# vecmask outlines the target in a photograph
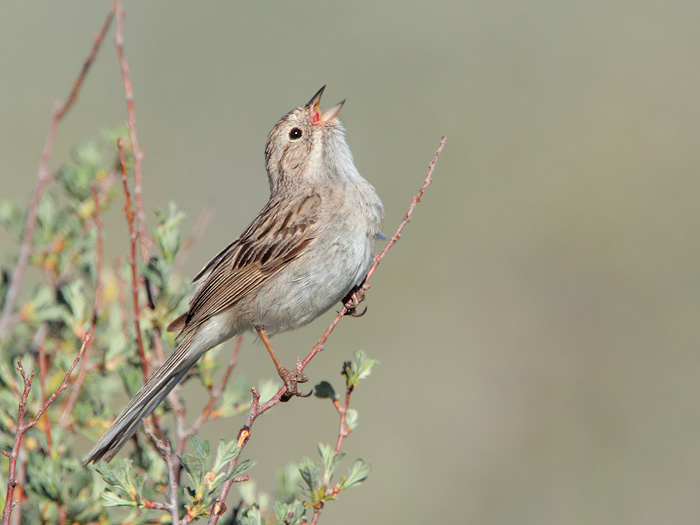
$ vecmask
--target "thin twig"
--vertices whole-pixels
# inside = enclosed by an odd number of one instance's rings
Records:
[[[0,341],[4,340],[18,295],[21,282],[31,254],[33,237],[37,219],[36,215],[38,203],[44,187],[51,177],[48,167],[52,153],[58,127],[63,118],[71,108],[76,100],[84,80],[96,57],[97,53],[114,17],[115,12],[113,8],[108,14],[99,33],[94,39],[93,46],[90,53],[84,62],[81,71],[76,79],[69,95],[63,103],[55,102],[51,119],[40,158],[36,184],[30,200],[27,216],[23,232],[23,240],[21,245],[17,262],[13,271],[0,318]]]
[[[178,454],[182,454],[187,439],[197,434],[205,422],[210,419],[215,404],[222,394],[228,382],[232,372],[238,362],[239,353],[243,338],[243,335],[237,337],[233,351],[233,353],[222,378],[218,385],[210,390],[210,398],[199,417],[194,421],[190,427],[182,436],[178,438],[178,446],[177,448]]]
[[[40,402],[42,405],[46,403],[46,369],[47,369],[45,345],[42,343],[39,347],[40,391]],[[52,428],[50,419],[46,413],[45,423],[46,427],[45,431],[47,442],[47,453],[50,458],[52,454],[52,433],[51,435]]]
[[[158,504],[155,502],[148,502],[152,504],[162,505],[161,510],[167,510],[170,515],[172,525],[178,525],[180,522],[178,511],[179,504],[178,501],[178,491],[177,472],[179,469],[179,461],[174,461],[171,447],[169,441],[158,438],[146,419],[146,423],[144,427],[146,432],[151,438],[161,456],[167,465],[169,482],[168,487],[168,498],[169,500],[167,504]]]
[[[21,525],[22,513],[22,504],[26,497],[24,489],[26,478],[26,468],[28,456],[27,452],[24,446],[21,445],[17,462],[16,476],[17,484],[15,490],[12,515],[10,519],[10,525]]]
[[[432,173],[439,157],[447,141],[447,137],[443,137],[437,150],[432,160],[429,165],[426,177],[419,191],[416,196],[412,198],[411,204],[402,221],[394,234],[380,254],[376,256],[373,264],[369,269],[363,285],[364,290],[370,289],[367,283],[386,254],[391,248],[400,238],[403,228],[412,220],[415,207],[420,202],[425,191],[432,181]]]
[[[335,457],[340,454],[343,441],[350,434],[350,430],[347,426],[346,419],[353,387],[346,378],[346,392],[344,405],[338,400],[333,398],[332,402],[340,417],[338,436],[335,451]],[[314,511],[310,525],[316,524],[318,521],[325,503],[323,499],[314,504]],[[328,486],[325,492],[325,498],[335,498],[340,491],[340,484],[333,486]],[[332,477],[326,481],[329,485]]]
[[[142,161],[145,153],[139,148],[134,101],[134,95],[129,70],[129,64],[124,55],[124,40],[123,36],[124,22],[124,12],[120,0],[115,0],[113,9],[117,15],[117,27],[114,39],[124,84],[128,117],[128,126],[130,134],[130,139],[134,161],[134,196],[139,235],[141,242],[141,253],[143,260],[148,260],[149,242],[146,234],[145,215],[142,197]]]
[[[179,436],[184,433],[186,410],[180,400],[179,395],[181,384],[177,384],[167,395],[167,399],[171,406],[176,429],[177,440],[179,444]],[[160,367],[165,361],[165,355],[163,350],[160,327],[154,325],[152,332],[152,342],[156,357],[158,361],[156,368]],[[176,450],[178,454],[182,452],[177,446]]]
[[[102,278],[103,256],[103,223],[99,196],[96,185],[94,182],[91,186],[92,197],[95,205],[95,209],[93,217],[95,223],[96,231],[95,264],[95,295],[93,301],[93,311],[91,323],[90,333],[95,333],[95,328],[102,304],[102,299],[103,285]],[[90,359],[93,347],[91,344],[86,351],[85,357],[81,362],[77,378],[71,387],[71,391],[62,413],[58,421],[58,426],[65,429],[69,417],[72,412],[87,374],[90,370]]]
[[[338,400],[334,400],[333,403],[340,415],[340,419],[338,437],[335,452],[336,457],[340,453],[343,441],[350,434],[350,430],[347,428],[346,421],[347,412],[349,407],[351,394],[353,389],[350,385],[346,385],[346,391],[345,402],[343,406]]]
[[[175,424],[178,447],[174,458],[170,457],[173,464],[172,468],[169,468],[169,482],[179,486],[181,467],[181,463],[177,455],[183,453],[179,448],[180,437],[184,432],[186,410],[180,400],[179,395],[181,385],[177,384],[168,394],[166,398],[171,406]],[[157,366],[160,367],[165,361],[164,351],[163,351],[160,328],[155,326],[152,331],[152,341],[154,350],[158,361]],[[163,435],[160,426],[160,418],[153,413],[152,418],[154,428],[157,430],[158,434]],[[154,442],[157,448],[159,446]]]
[[[429,165],[426,177],[416,196],[412,198],[410,206],[403,219],[396,231],[380,254],[374,257],[373,263],[369,269],[361,287],[363,291],[369,290],[370,286],[369,281],[374,272],[388,252],[400,238],[403,229],[412,218],[415,207],[420,201],[426,189],[432,181],[432,174],[440,154],[447,141],[446,137],[443,137],[438,148],[435,153],[433,158]],[[324,334],[314,346],[312,350],[302,362],[302,370],[318,352],[324,349],[322,346],[340,321],[350,309],[345,304],[338,313]]]
[[[136,259],[137,255],[136,244],[139,233],[134,226],[135,214],[131,205],[130,195],[126,170],[126,163],[124,147],[124,139],[120,137],[116,140],[119,152],[120,166],[122,181],[125,197],[125,204],[124,208],[128,225],[130,241],[130,251],[126,258],[131,271],[132,283],[132,294],[134,310],[134,323],[137,339],[137,346],[139,354],[144,382],[148,380],[148,360],[145,351],[140,323],[140,307],[139,292],[142,281],[138,274],[137,263]],[[159,419],[155,412],[151,414],[151,418],[154,429],[156,435],[163,436],[160,426]]]
[[[135,214],[132,207],[128,185],[124,147],[124,139],[120,137],[117,139],[122,177],[122,181],[125,195],[125,204],[124,208],[130,235],[130,250],[127,260],[131,270],[133,304],[134,310],[133,315],[137,340],[137,344],[144,381],[148,380],[148,364],[140,326],[140,306],[139,293],[141,280],[138,274],[136,246],[138,238],[140,234],[134,226],[134,222]]]
[[[113,7],[109,12],[98,35],[94,39],[92,50],[84,62],[81,70],[75,81],[72,89],[64,104],[61,107],[56,116],[60,121],[70,109],[76,100],[83,82],[90,68],[96,57],[98,51],[115,15],[115,11]]]
[[[15,438],[12,450],[9,456],[9,468],[6,497],[2,517],[2,525],[8,525],[13,508],[14,489],[19,483],[16,477],[16,464],[23,438],[27,431],[37,423],[57,397],[67,386],[69,378],[85,351],[91,339],[92,335],[89,331],[85,336],[81,347],[71,366],[65,375],[63,380],[58,388],[43,405],[31,421],[25,424],[26,404],[35,374],[33,371],[28,377],[19,359],[17,363],[17,368],[23,379],[24,387],[19,406]]]
[[[311,520],[310,525],[316,525],[318,520],[320,516],[323,506],[322,504],[320,505],[314,509],[314,513]]]
[[[120,309],[121,319],[121,325],[126,328],[128,324],[128,312],[126,303],[125,290],[127,289],[126,280],[123,274],[121,262],[120,258],[116,258],[114,264],[114,269],[118,284],[118,301]]]
[[[254,386],[251,391],[253,397],[250,409],[244,425],[240,430],[238,436],[238,446],[241,451],[248,441],[250,436],[250,429],[253,423],[260,413],[259,408],[260,394]],[[215,525],[218,521],[219,517],[225,513],[226,509],[225,501],[230,489],[234,482],[234,479],[228,479],[223,485],[219,496],[212,506],[208,525]],[[225,475],[226,477],[230,476],[239,461],[241,454],[239,453],[234,459],[229,462]]]
[[[370,288],[368,281],[389,250],[399,239],[403,229],[412,218],[415,207],[420,201],[427,187],[432,181],[432,174],[437,161],[447,139],[443,137],[430,164],[424,181],[416,196],[412,198],[409,208],[394,234],[380,254],[374,258],[374,262],[369,269],[361,287],[363,292]],[[238,444],[242,449],[249,440],[251,428],[255,420],[266,411],[281,402],[282,397],[286,391],[286,387],[282,386],[270,400],[263,404],[259,404],[260,395],[255,388],[251,389],[253,398],[245,424],[239,431]],[[316,343],[303,361],[297,359],[297,370],[302,371],[314,357],[322,350],[324,344],[339,322],[349,310],[349,301],[339,312],[323,335]],[[229,479],[222,486],[221,493],[213,505],[208,525],[216,525],[219,517],[226,511],[225,500],[234,481]],[[241,453],[228,464],[227,475],[234,470]],[[312,519],[312,523],[316,522],[321,509],[316,508]],[[349,391],[346,395],[346,409],[349,402]],[[344,438],[339,435],[339,443],[337,447],[341,445]],[[343,429],[344,420],[341,424],[341,434]],[[358,305],[354,303],[353,308]]]

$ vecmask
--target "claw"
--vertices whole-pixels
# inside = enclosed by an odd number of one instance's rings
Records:
[[[365,298],[366,289],[364,284],[354,287],[342,301],[346,309],[345,315],[348,315],[354,317],[361,317],[366,313],[367,309],[366,306],[362,313],[357,314],[356,309]]]
[[[364,316],[367,311],[367,306],[365,306],[364,310],[360,313],[357,312],[355,308],[348,308],[345,314],[346,315],[357,318]]]
[[[299,370],[288,370],[284,368],[279,368],[278,372],[283,381],[287,391],[282,395],[281,400],[286,402],[293,397],[308,397],[301,394],[298,389],[298,384],[308,382],[308,377]]]

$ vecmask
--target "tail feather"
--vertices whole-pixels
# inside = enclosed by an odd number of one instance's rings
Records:
[[[83,459],[82,464],[86,465],[92,462],[96,462],[103,458],[107,461],[111,460],[138,428],[144,418],[148,417],[170,392],[184,377],[202,354],[189,355],[190,340],[184,340],[166,361],[148,380],[113,423],[107,431],[94,446]]]

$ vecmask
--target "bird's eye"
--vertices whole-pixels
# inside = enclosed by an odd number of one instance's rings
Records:
[[[289,137],[291,140],[295,140],[299,139],[302,135],[302,131],[299,127],[295,127],[291,129],[289,133]]]

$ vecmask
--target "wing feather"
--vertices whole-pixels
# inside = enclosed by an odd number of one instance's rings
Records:
[[[297,258],[317,235],[317,223],[316,218],[321,196],[317,194],[311,194],[292,203],[272,198],[244,233],[213,258],[196,276],[194,282],[198,283],[189,302],[188,312],[168,327],[181,334],[193,330],[212,317],[232,307],[243,297],[256,289],[281,270],[291,261]]]

